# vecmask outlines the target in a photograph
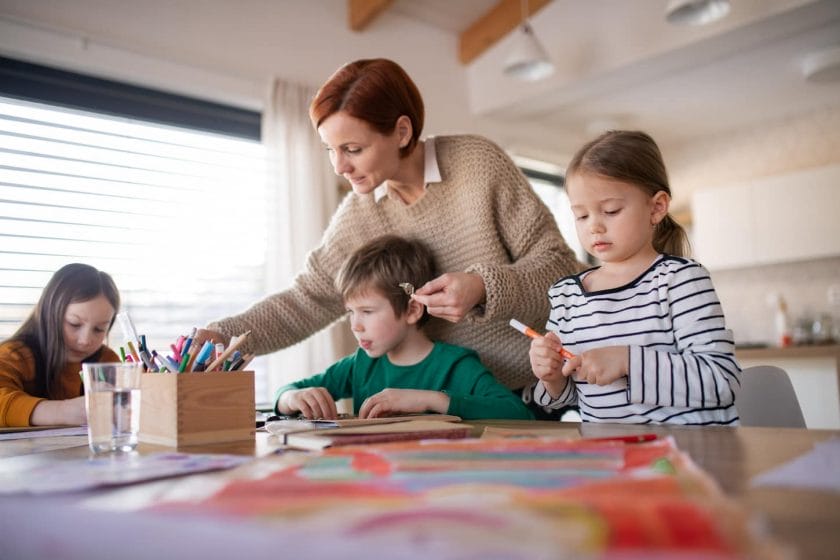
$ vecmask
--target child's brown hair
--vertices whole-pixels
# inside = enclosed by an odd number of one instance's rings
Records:
[[[593,173],[635,185],[652,197],[659,191],[665,192],[670,199],[671,195],[665,164],[658,146],[649,134],[639,131],[614,130],[605,132],[579,149],[570,162],[566,171],[566,176],[582,173]],[[683,228],[668,214],[656,226],[653,239],[653,246],[658,252],[676,256],[687,256],[691,253],[687,235]]]
[[[389,301],[398,318],[408,310],[411,295],[400,285],[406,283],[418,288],[436,276],[434,257],[430,250],[423,243],[393,235],[386,235],[374,239],[356,250],[345,262],[341,268],[336,279],[336,286],[344,301],[355,296],[372,290],[379,293]],[[418,326],[428,321],[428,313],[425,309],[423,316],[418,322]]]
[[[120,307],[120,294],[110,275],[89,265],[80,263],[72,263],[64,266],[55,272],[48,282],[32,312],[9,340],[21,341],[28,346],[34,356],[36,389],[35,396],[48,398],[52,397],[60,373],[67,361],[67,353],[63,332],[66,310],[70,304],[91,300],[103,294],[115,311],[108,328],[109,332]],[[101,349],[85,360],[97,361]]]

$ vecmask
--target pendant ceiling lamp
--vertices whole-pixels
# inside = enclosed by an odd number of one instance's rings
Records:
[[[680,25],[704,25],[712,23],[725,17],[729,12],[731,7],[729,0],[670,0],[667,5],[666,10],[666,20],[670,23]]]
[[[526,81],[536,81],[547,77],[554,72],[555,68],[546,51],[537,38],[528,20],[526,0],[522,0],[522,24],[518,30],[513,47],[505,60],[503,72],[507,75]]]

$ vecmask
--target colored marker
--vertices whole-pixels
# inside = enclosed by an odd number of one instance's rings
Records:
[[[181,357],[178,345],[174,344],[170,344],[170,346],[171,350],[172,348],[174,360],[179,363],[181,359]]]
[[[126,362],[126,356],[124,348],[121,346],[120,345],[119,349],[122,361],[125,362]]]
[[[192,371],[203,371],[211,354],[213,350],[214,346],[210,340],[206,341],[197,354],[193,366]]]
[[[130,340],[126,342],[126,344],[132,357],[133,357],[135,362],[141,362],[141,361],[140,357],[135,348],[134,343]]]
[[[509,323],[511,327],[515,328],[515,329],[529,337],[534,339],[543,338],[540,334],[531,328],[522,323],[515,319],[511,319]],[[561,348],[560,352],[562,356],[568,359],[571,359],[575,357],[575,355],[569,351],[564,348]]]
[[[610,442],[637,443],[647,442],[657,440],[658,438],[657,434],[649,433],[641,434],[621,436],[594,438],[584,438],[583,441],[592,442]]]
[[[178,373],[180,368],[179,361],[175,360],[167,355],[165,358],[167,366],[167,369],[173,373]]]

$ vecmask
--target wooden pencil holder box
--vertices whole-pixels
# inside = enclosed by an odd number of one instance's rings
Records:
[[[144,373],[141,377],[141,406],[139,439],[143,442],[176,447],[181,446],[253,439],[255,432],[255,391],[253,371],[235,371],[231,372],[171,373]]]

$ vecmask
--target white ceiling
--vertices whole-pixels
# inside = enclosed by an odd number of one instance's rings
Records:
[[[352,32],[347,25],[347,0],[143,0],[0,0],[0,53],[185,94],[258,107],[273,76],[315,87],[341,63],[363,57],[390,56],[405,66],[420,86],[428,107],[427,132],[434,134],[473,132],[485,134],[513,152],[561,164],[583,142],[605,127],[638,128],[651,132],[666,153],[695,140],[723,137],[737,130],[762,128],[787,118],[827,109],[840,109],[840,82],[817,84],[804,82],[798,65],[811,50],[840,44],[840,0],[732,0],[732,10],[724,20],[705,27],[679,27],[664,22],[666,0],[553,0],[531,18],[532,26],[558,68],[556,73],[544,81],[528,84],[503,75],[501,70],[514,36],[505,37],[466,67],[457,61],[457,36],[500,0],[397,0],[362,33]]]
[[[553,139],[555,147],[569,150],[605,127],[640,128],[650,132],[663,144],[674,144],[771,122],[825,108],[840,106],[840,82],[816,84],[804,81],[799,64],[808,53],[840,43],[840,0],[732,0],[732,10],[724,20],[705,27],[674,26],[663,20],[667,0],[555,0],[532,18],[533,28],[559,69],[555,75],[537,84],[522,83],[502,75],[500,69],[512,40],[506,37],[470,65],[469,74],[473,109],[482,116],[518,123]],[[397,0],[391,10],[456,34],[495,4],[495,0],[423,0]]]

